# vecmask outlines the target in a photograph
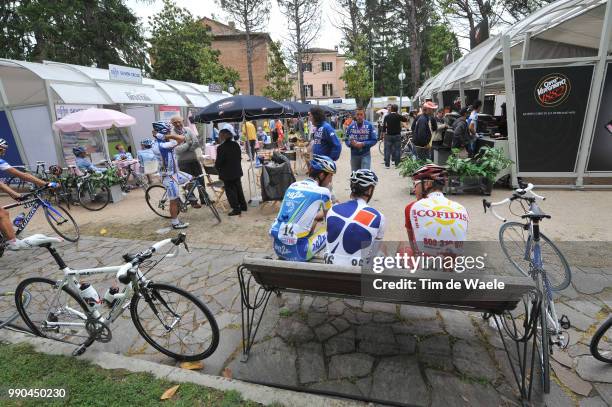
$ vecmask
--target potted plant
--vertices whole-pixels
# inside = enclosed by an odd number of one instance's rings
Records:
[[[116,167],[110,166],[102,175],[102,181],[109,187],[111,195],[111,199],[113,203],[119,202],[123,199],[124,179],[120,176]]]
[[[512,164],[512,161],[505,157],[502,149],[486,147],[481,148],[476,156],[471,158],[458,158],[459,149],[453,149],[451,155],[447,161],[449,176],[448,193],[479,193],[490,195],[492,186],[496,179],[498,173]]]

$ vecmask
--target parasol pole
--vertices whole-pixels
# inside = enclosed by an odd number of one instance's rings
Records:
[[[101,129],[100,131],[99,129],[102,139],[103,147],[103,151],[105,155],[107,161],[111,162],[110,157],[110,153],[108,147],[108,140],[107,133],[106,129]]]

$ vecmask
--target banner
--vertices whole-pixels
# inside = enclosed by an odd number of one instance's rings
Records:
[[[141,84],[142,82],[142,71],[138,68],[124,66],[118,65],[110,64],[108,65],[109,77],[110,80],[120,81]]]
[[[170,121],[171,118],[175,116],[180,115],[181,111],[180,107],[176,106],[160,106],[159,109],[159,119],[162,120],[166,121]]]
[[[594,136],[591,148],[590,156],[587,167],[587,171],[612,171],[612,63],[608,63],[602,96],[599,105],[599,110],[594,131]]]
[[[514,74],[516,111],[518,163],[519,172],[574,172],[591,85],[593,66],[579,66],[515,69]]]

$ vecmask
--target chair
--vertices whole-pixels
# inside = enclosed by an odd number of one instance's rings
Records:
[[[206,177],[207,182],[206,185],[208,187],[212,190],[214,196],[214,200],[217,205],[223,207],[223,210],[228,210],[229,206],[225,193],[224,184],[222,180],[213,180],[212,175],[218,176],[219,174],[217,170],[214,166],[204,165],[204,170]]]

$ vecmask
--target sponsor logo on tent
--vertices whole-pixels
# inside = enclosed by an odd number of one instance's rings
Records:
[[[539,81],[535,89],[534,95],[538,104],[543,107],[555,107],[563,103],[569,96],[571,88],[571,84],[569,78],[562,74],[554,73],[545,76]]]

